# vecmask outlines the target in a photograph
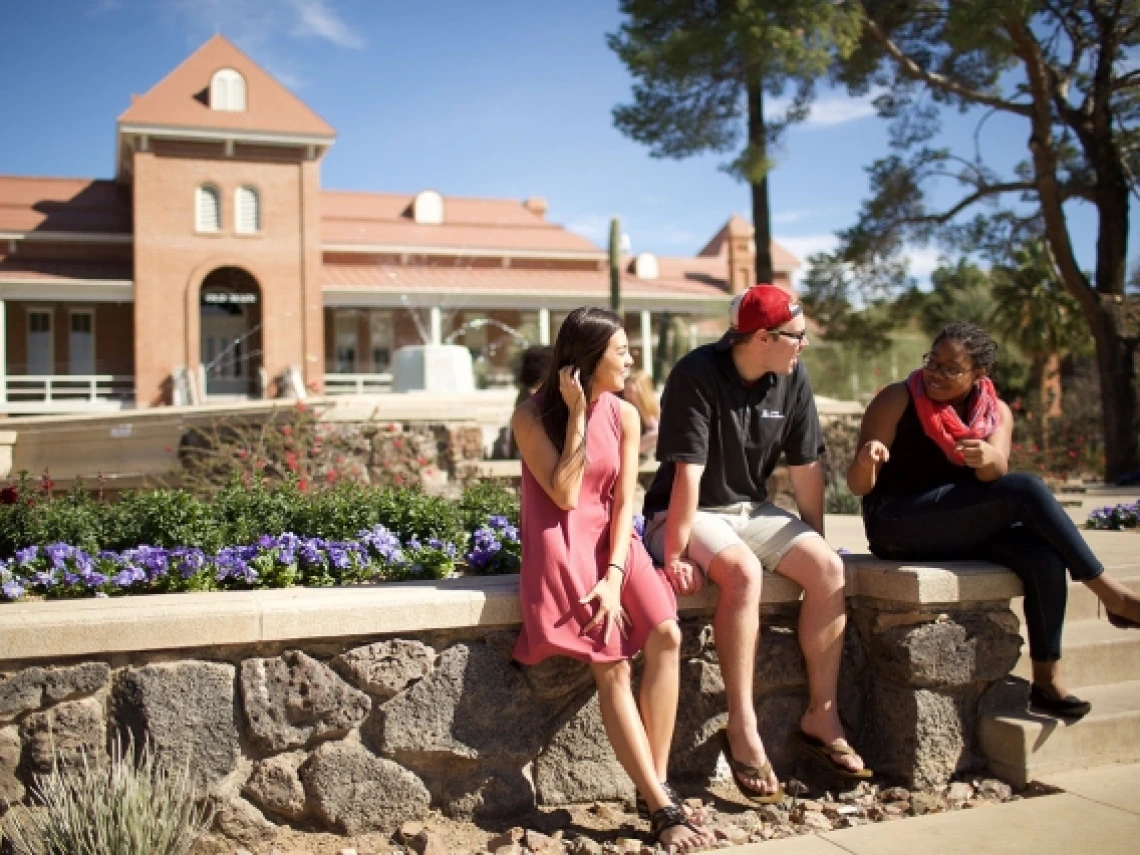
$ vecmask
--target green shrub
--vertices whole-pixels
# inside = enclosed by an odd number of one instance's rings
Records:
[[[517,526],[519,522],[519,499],[516,491],[496,481],[487,480],[475,483],[465,491],[459,502],[459,512],[462,518],[462,524],[467,532],[474,532],[492,516],[502,516],[507,518],[511,524]]]
[[[218,530],[216,516],[211,507],[184,490],[158,489],[143,491],[132,491],[125,493],[117,504],[106,505],[104,534],[105,538],[99,548],[110,549],[126,549],[142,544],[165,547],[190,546],[212,551],[223,545],[223,532]]]
[[[17,805],[4,819],[4,834],[16,855],[187,855],[212,821],[212,809],[201,806],[192,779],[188,763],[176,768],[157,758],[148,745],[132,760],[130,747],[124,751],[120,742],[115,742],[109,763],[97,763],[85,757],[78,768],[65,770],[55,766],[50,774],[36,777],[31,794],[44,808],[32,810]]]

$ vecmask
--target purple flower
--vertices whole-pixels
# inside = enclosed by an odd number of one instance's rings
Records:
[[[7,600],[16,600],[22,598],[26,590],[16,580],[11,580],[3,583],[0,589]]]
[[[15,560],[18,565],[22,566],[26,566],[32,563],[37,559],[39,552],[39,547],[34,545],[15,551]]]

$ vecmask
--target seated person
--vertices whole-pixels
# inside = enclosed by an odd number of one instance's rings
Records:
[[[1078,717],[1090,712],[1090,704],[1069,694],[1062,681],[1059,664],[1069,576],[1087,585],[1104,604],[1110,621],[1119,628],[1140,628],[1140,598],[1108,576],[1076,527],[1045,485],[1033,475],[1008,472],[1013,420],[1011,409],[998,398],[990,377],[996,361],[997,345],[983,329],[971,323],[955,322],[940,332],[919,368],[907,380],[886,387],[872,400],[863,417],[857,454],[847,475],[851,492],[863,497],[863,516],[871,551],[881,558],[906,560],[985,559],[1008,566],[1024,582],[1024,608],[1032,667],[1031,705],[1043,712]]]

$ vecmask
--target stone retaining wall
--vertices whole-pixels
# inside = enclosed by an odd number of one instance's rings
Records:
[[[389,829],[434,807],[457,818],[507,818],[541,805],[633,798],[631,785],[608,747],[589,671],[583,664],[560,658],[526,669],[509,658],[517,632],[517,596],[510,579],[448,581],[434,586],[441,598],[472,597],[478,608],[452,608],[453,623],[381,614],[409,592],[431,599],[433,586],[360,589],[356,607],[378,611],[376,626],[408,628],[376,633],[312,636],[284,624],[243,641],[194,647],[194,638],[220,637],[207,631],[163,643],[159,600],[168,601],[171,614],[221,595],[138,597],[139,614],[153,614],[154,641],[136,625],[132,651],[58,629],[65,623],[98,625],[101,615],[124,623],[134,603],[122,600],[101,613],[104,602],[30,603],[5,607],[1,615],[25,619],[23,630],[46,630],[39,655],[4,660],[3,643],[19,631],[17,619],[0,637],[0,799],[23,799],[34,774],[50,770],[53,750],[64,767],[106,753],[116,734],[149,741],[166,757],[187,761],[220,807],[218,828],[234,839],[254,842],[285,822],[351,834]],[[1021,641],[1008,599],[1019,591],[1011,573],[984,567],[946,603],[945,570],[908,568],[885,575],[880,562],[854,561],[849,574],[849,629],[846,639],[840,702],[854,741],[881,776],[911,785],[941,784],[957,771],[980,766],[973,726],[984,691],[1013,668]],[[793,752],[791,737],[806,702],[806,682],[795,629],[799,602],[793,587],[774,578],[766,593],[756,677],[756,704],[762,733],[779,774],[812,781],[821,771]],[[707,779],[717,768],[715,734],[725,723],[723,688],[709,621],[715,590],[683,603],[682,693],[672,768],[678,778]],[[329,618],[329,591],[303,591],[288,602],[298,628]],[[212,619],[242,621],[229,604]]]

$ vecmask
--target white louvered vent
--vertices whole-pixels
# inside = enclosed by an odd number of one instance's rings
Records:
[[[209,185],[197,187],[196,196],[196,229],[201,232],[218,232],[221,227],[221,213],[220,194],[217,188]]]
[[[244,186],[237,189],[235,200],[235,214],[236,232],[243,234],[251,234],[258,233],[261,229],[260,202],[258,191],[254,187]]]
[[[210,106],[213,110],[236,112],[242,112],[246,110],[246,82],[240,73],[232,69],[221,69],[212,76],[210,87]]]

